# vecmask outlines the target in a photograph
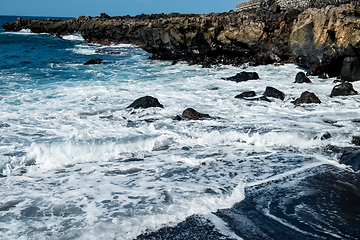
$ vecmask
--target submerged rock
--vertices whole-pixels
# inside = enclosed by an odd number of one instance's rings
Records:
[[[108,47],[110,48],[103,48],[97,49],[96,48],[95,53],[100,54],[119,54],[121,53],[117,50],[119,49]]]
[[[104,61],[101,59],[99,59],[95,57],[96,58],[93,58],[90,60],[84,63],[84,65],[91,65],[96,64],[100,64]]]
[[[293,104],[298,105],[305,103],[309,104],[311,103],[315,103],[320,104],[321,102],[317,96],[314,93],[306,91],[301,94],[300,98],[299,98],[292,102]]]
[[[226,80],[240,82],[251,80],[254,80],[259,79],[259,75],[255,72],[242,72],[238,73],[234,76],[232,76],[227,78],[223,78],[221,79]]]
[[[310,79],[306,76],[304,72],[301,72],[297,73],[297,74],[295,78],[295,82],[293,83],[312,83]]]
[[[275,98],[283,100],[285,99],[285,94],[281,91],[275,88],[271,87],[268,86],[263,94],[264,95],[262,96]]]
[[[335,86],[334,87],[330,95],[330,97],[339,96],[358,95],[357,91],[355,91],[352,84],[347,82],[344,82],[340,84]]]
[[[184,110],[181,117],[184,119],[193,120],[198,120],[204,118],[209,118],[211,117],[207,114],[200,113],[195,110],[192,108],[186,108],[188,109]]]
[[[142,97],[136,100],[126,108],[135,108],[133,109],[141,108],[145,108],[156,107],[163,108],[163,105],[159,103],[158,99],[150,96],[144,96],[146,97]]]
[[[248,92],[244,92],[234,97],[237,98],[244,98],[255,97],[256,95],[255,91],[246,91]]]

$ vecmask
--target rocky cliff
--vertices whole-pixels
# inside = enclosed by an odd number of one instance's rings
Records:
[[[360,60],[360,2],[354,2],[350,4],[346,4],[336,7],[331,5],[320,9],[311,8],[306,10],[299,15],[293,26],[292,32],[290,36],[291,49],[294,56],[294,63],[309,68],[315,65],[322,64],[327,72],[332,76],[342,75],[345,80],[353,80],[346,75],[351,74],[354,76],[360,74],[360,71],[355,69],[355,64],[352,68],[350,65]]]
[[[177,14],[141,15],[134,17],[127,16],[123,17],[110,17],[103,13],[101,17],[81,17],[70,20],[36,20],[20,19],[16,22],[3,24],[3,29],[17,31],[21,29],[30,29],[35,33],[45,32],[59,36],[76,33],[80,33],[87,42],[108,43],[129,42],[138,43],[146,51],[153,54],[153,59],[184,60],[192,64],[202,64],[206,66],[218,63],[239,65],[247,62],[254,65],[291,61],[291,53],[288,42],[293,21],[297,15],[292,13],[280,14],[270,18],[254,12],[231,12],[225,13],[215,13],[204,15],[188,14],[190,15]]]
[[[266,0],[261,3],[257,10],[252,10],[239,12],[215,13],[205,15],[185,14],[165,14],[116,17],[110,17],[104,13],[99,17],[81,17],[69,20],[34,20],[20,19],[16,22],[3,24],[3,29],[17,31],[21,29],[30,29],[36,33],[45,32],[59,36],[76,33],[80,33],[86,41],[104,44],[124,42],[138,43],[146,51],[153,54],[152,59],[173,60],[184,60],[192,64],[201,64],[206,67],[217,63],[239,65],[246,63],[253,65],[275,63],[292,62],[294,56],[294,63],[309,68],[315,65],[322,64],[325,70],[331,75],[337,76],[343,71],[346,76],[353,80],[360,75],[360,10],[360,4],[356,1],[349,4],[343,4],[338,7],[330,6],[318,9],[311,8],[304,11],[296,10],[282,10],[275,0]]]

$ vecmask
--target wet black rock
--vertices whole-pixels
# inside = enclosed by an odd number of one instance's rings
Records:
[[[326,140],[331,138],[333,136],[328,132],[324,133],[321,137],[321,140]]]
[[[360,175],[331,165],[323,165],[318,167],[294,174],[272,181],[246,188],[244,200],[227,209],[221,209],[208,215],[202,216],[195,215],[188,218],[174,227],[165,227],[155,232],[143,234],[136,239],[140,240],[195,239],[242,239],[247,240],[260,239],[277,240],[300,239],[304,240],[323,239],[358,239],[360,223],[359,215],[360,211],[359,203],[360,199]],[[220,235],[222,231],[214,227],[214,217],[206,218],[215,215],[215,221],[225,225],[228,237]]]
[[[101,59],[99,59],[95,57],[95,58],[90,59],[90,60],[84,63],[84,65],[89,65],[100,64],[104,61]]]
[[[357,91],[355,91],[352,84],[347,82],[344,82],[340,84],[335,86],[334,87],[330,95],[330,97],[339,96],[358,95]]]
[[[211,221],[201,216],[195,216],[190,217],[185,221],[180,223],[174,227],[165,227],[161,229],[156,232],[143,234],[137,237],[136,240],[180,240],[186,240],[195,239],[217,240],[221,239],[226,240],[233,240],[233,238],[228,237],[219,232],[215,227]]]
[[[244,92],[234,97],[237,98],[244,98],[255,97],[256,93],[253,91],[246,91],[248,92]]]
[[[355,171],[356,171],[360,170],[360,152],[354,152],[356,153],[345,154],[341,157],[340,162],[342,164],[348,165]]]
[[[183,118],[179,115],[176,116],[172,119],[175,121],[181,121],[182,119]]]
[[[303,103],[309,104],[313,103],[320,104],[321,102],[317,96],[314,93],[306,91],[301,94],[300,98],[299,98],[292,102],[292,103],[296,105],[305,104]]]
[[[355,81],[360,80],[360,57],[346,57],[343,62],[343,66],[341,72],[341,79],[344,81]]]
[[[251,80],[254,80],[259,79],[259,75],[255,72],[242,72],[238,73],[234,76],[232,76],[227,78],[223,78],[221,79],[226,80],[240,82]]]
[[[320,63],[319,65],[315,65],[310,68],[310,70],[305,74],[308,76],[318,76],[324,74],[325,71],[323,66]]]
[[[186,108],[188,109],[184,110],[181,117],[184,119],[193,120],[197,120],[205,118],[209,118],[211,117],[207,114],[200,113],[195,110],[192,108]]]
[[[352,140],[352,144],[354,144],[358,146],[360,146],[360,136],[353,136]]]
[[[304,72],[301,72],[297,73],[297,74],[295,78],[295,82],[293,83],[311,83],[311,80],[306,76]]]
[[[283,100],[285,99],[285,94],[281,91],[275,88],[271,87],[268,86],[263,94],[264,95],[262,96],[275,98]]]
[[[159,103],[158,99],[150,96],[144,96],[146,97],[142,97],[136,100],[126,108],[135,108],[133,109],[141,108],[145,108],[156,107],[163,108],[163,105]]]

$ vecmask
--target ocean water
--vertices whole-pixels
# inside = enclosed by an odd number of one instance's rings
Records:
[[[218,66],[206,69],[181,62],[173,66],[170,61],[148,61],[149,54],[130,44],[110,46],[120,54],[95,54],[103,46],[85,43],[79,35],[56,37],[45,34],[35,34],[28,30],[17,32],[6,32],[0,29],[0,183],[0,239],[133,239],[142,233],[177,224],[193,214],[209,215],[218,209],[229,208],[246,198],[246,188],[274,181],[325,164],[346,168],[338,163],[338,156],[324,153],[323,149],[330,145],[341,147],[351,146],[351,138],[359,132],[360,96],[329,98],[335,79],[321,79],[311,76],[312,84],[294,84],[296,72],[305,71],[294,65],[248,67]],[[233,97],[244,91],[254,90],[260,97],[267,85],[274,87],[286,93],[286,100],[271,99],[272,103],[260,101],[245,101]],[[154,108],[139,110],[125,109],[136,99],[148,95],[158,98],[164,109]],[[172,119],[189,106],[214,118],[198,121],[176,121]],[[242,71],[256,71],[261,79],[240,83],[221,80]],[[294,106],[291,102],[305,91],[314,92],[323,103]],[[105,61],[99,65],[82,65],[94,56]],[[217,218],[213,223],[221,231],[235,238]],[[0,22],[16,21],[16,17],[1,16]],[[321,139],[326,132],[333,136],[328,139]],[[360,91],[360,83],[354,82],[353,87]]]

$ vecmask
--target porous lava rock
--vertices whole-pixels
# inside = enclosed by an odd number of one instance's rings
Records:
[[[138,109],[139,108],[145,108],[156,107],[163,108],[163,106],[158,100],[158,99],[151,96],[144,96],[146,97],[142,97],[136,100],[131,104],[127,107],[127,109],[130,108]]]
[[[264,97],[269,97],[276,98],[282,100],[286,99],[285,98],[285,93],[284,93],[281,91],[273,87],[267,86],[265,92],[263,94]]]
[[[321,102],[319,98],[313,93],[308,91],[306,91],[301,94],[300,98],[298,98],[294,101],[292,103],[296,105],[305,104],[303,103],[309,104],[313,103],[320,104]]]
[[[293,83],[311,83],[311,80],[306,76],[304,72],[301,72],[297,73],[297,74],[295,78],[295,82]]]
[[[238,73],[234,76],[233,76],[226,78],[221,78],[224,80],[239,82],[247,81],[250,80],[254,80],[259,79],[259,75],[255,72],[247,72],[243,71],[243,72]]]
[[[355,91],[352,84],[348,82],[342,82],[342,83],[335,86],[334,87],[331,92],[330,97],[339,96],[357,95],[358,94],[357,91]]]
[[[104,61],[101,59],[99,59],[95,57],[93,58],[88,61],[83,64],[85,65],[89,65],[100,64]]]
[[[245,92],[244,92],[240,94],[235,96],[235,98],[244,98],[255,97],[256,95],[255,91],[247,91]]]
[[[181,117],[184,119],[193,120],[197,120],[205,118],[209,118],[211,117],[207,114],[200,113],[195,110],[196,109],[190,108],[186,108],[188,109],[184,110]]]

